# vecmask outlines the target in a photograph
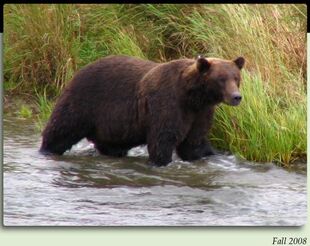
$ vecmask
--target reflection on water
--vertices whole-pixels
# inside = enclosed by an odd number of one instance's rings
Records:
[[[112,158],[98,155],[91,144],[84,140],[63,156],[53,157],[42,156],[37,151],[40,144],[40,135],[32,126],[32,122],[10,118],[4,120],[4,225],[91,225],[95,226],[144,225],[250,225],[302,225],[306,223],[306,178],[305,171],[291,172],[270,164],[258,164],[238,161],[234,156],[219,155],[191,163],[180,161],[175,155],[173,162],[166,167],[150,167],[146,165],[147,155],[146,148],[142,146],[131,150],[127,158]]]

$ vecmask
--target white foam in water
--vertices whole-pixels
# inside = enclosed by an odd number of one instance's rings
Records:
[[[92,150],[96,151],[93,143],[90,142],[85,138],[78,142],[77,144],[73,145],[70,151],[67,151],[74,154],[77,154],[81,152],[86,152],[90,150]],[[132,157],[139,156],[148,156],[148,153],[146,145],[143,145],[136,147],[129,150],[127,156],[134,156]]]
[[[229,155],[230,156],[220,155],[215,155],[217,156],[212,156],[207,159],[208,165],[209,165],[215,168],[220,168],[225,170],[241,172],[239,171],[246,171],[250,169],[246,167],[240,167],[237,160],[235,156]]]
[[[98,155],[98,153],[96,149],[95,148],[93,143],[88,141],[85,137],[84,139],[83,139],[77,143],[78,144],[73,145],[71,149],[65,152],[65,155],[80,155],[78,156],[85,155]]]
[[[145,145],[141,145],[143,146],[140,146],[133,148],[128,151],[128,156],[148,156],[147,146]]]

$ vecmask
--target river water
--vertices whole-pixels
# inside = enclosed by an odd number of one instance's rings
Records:
[[[3,222],[5,226],[50,226],[54,225],[67,226],[230,226],[275,226],[298,226],[306,224],[307,205],[306,170],[289,171],[271,164],[260,164],[241,161],[230,155],[217,155],[192,163],[180,161],[175,155],[173,162],[166,167],[150,167],[145,164],[147,160],[147,151],[144,146],[132,149],[127,158],[112,158],[100,155],[94,150],[93,145],[84,140],[74,146],[72,150],[59,157],[46,157],[38,153],[41,137],[32,120],[24,120],[5,116],[3,123],[3,196]]]

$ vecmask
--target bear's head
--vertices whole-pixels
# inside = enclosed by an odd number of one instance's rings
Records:
[[[240,82],[241,79],[240,72],[244,65],[245,61],[244,57],[239,57],[232,61],[228,60],[221,59],[215,58],[206,58],[202,56],[198,56],[193,64],[190,69],[192,76],[194,75],[195,79],[194,78],[195,82],[192,88],[191,87],[192,94],[196,94],[201,97],[205,97],[206,103],[213,104],[217,104],[223,102],[229,105],[236,106],[241,102],[242,97],[239,90]],[[192,92],[197,91],[194,93]],[[198,93],[196,92],[201,91]]]

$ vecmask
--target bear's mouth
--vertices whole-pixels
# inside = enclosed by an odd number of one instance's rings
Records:
[[[233,106],[238,106],[240,104],[241,100],[239,101],[234,101],[230,102],[230,104],[228,105]]]
[[[238,106],[240,103],[242,99],[241,95],[237,95],[239,96],[235,96],[228,98],[230,99],[225,98],[224,101],[224,103],[230,106]]]

